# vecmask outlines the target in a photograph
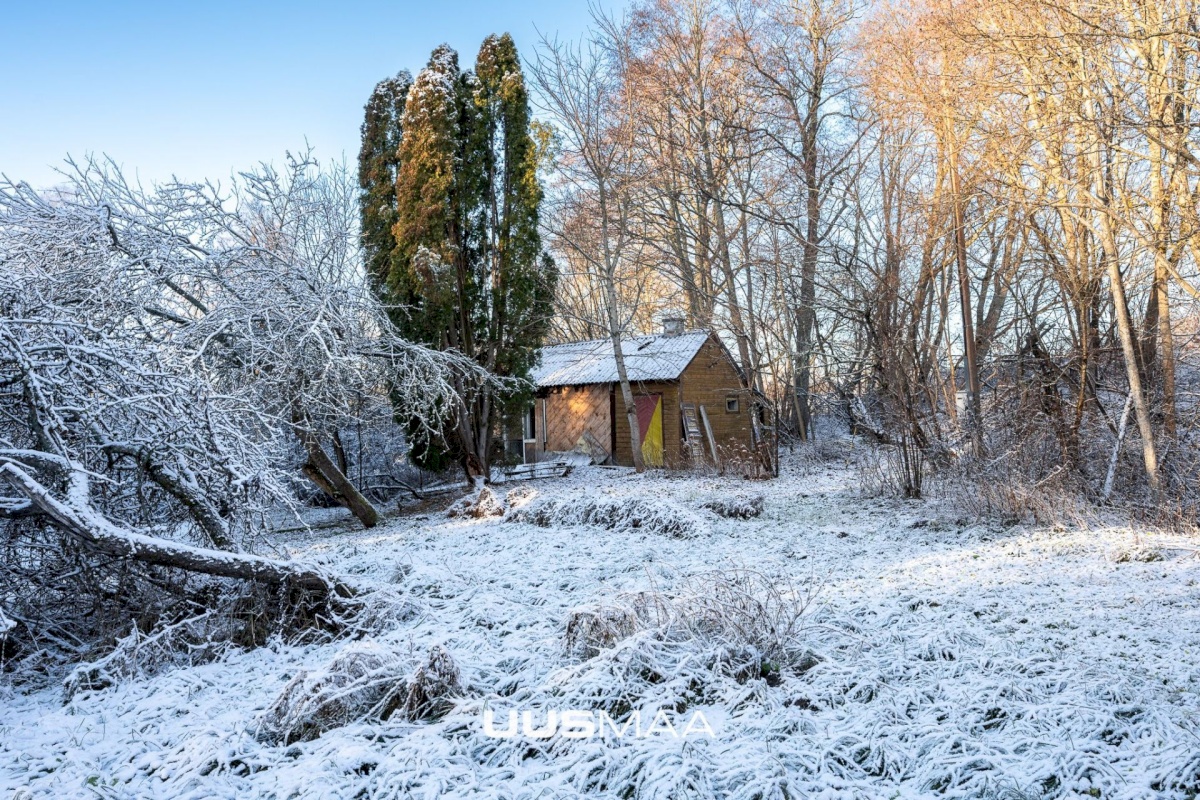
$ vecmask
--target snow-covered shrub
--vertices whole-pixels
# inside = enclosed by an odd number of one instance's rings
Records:
[[[748,480],[764,480],[774,477],[778,466],[776,462],[774,449],[768,442],[764,441],[752,447],[741,444],[736,444],[718,447],[719,457],[716,472],[725,475],[737,475]]]
[[[673,611],[671,604],[671,598],[663,592],[652,590],[635,591],[618,594],[615,602],[632,611],[640,628],[652,628],[666,624],[671,618]]]
[[[613,530],[644,530],[651,533],[679,538],[692,538],[708,533],[708,527],[701,517],[671,500],[647,497],[602,495],[598,496],[554,497],[541,498],[509,513],[507,521],[522,522],[544,527],[587,525]]]
[[[673,623],[698,636],[736,647],[751,647],[772,665],[802,669],[811,666],[814,655],[805,645],[804,633],[808,623],[806,618],[815,593],[815,588],[781,584],[760,572],[744,569],[711,572],[693,579],[687,583],[683,592],[672,604],[675,614]]]
[[[1013,457],[980,471],[948,475],[940,481],[943,493],[972,518],[994,519],[1006,524],[1029,523],[1083,527],[1097,518],[1096,511],[1085,498],[1086,489],[1068,469],[1053,469],[1036,479],[1031,479],[1028,473],[1036,471],[1036,467],[1025,463],[1006,463],[1017,459]]]
[[[568,616],[565,639],[567,653],[578,658],[589,659],[640,631],[658,631],[669,639],[680,635],[702,643],[702,647],[727,655],[736,654],[738,663],[759,662],[768,672],[789,669],[803,673],[821,659],[805,645],[806,618],[815,593],[813,588],[779,584],[763,574],[745,568],[707,573],[685,582],[681,592],[671,596],[656,592],[619,595],[614,603],[577,608]]]
[[[762,495],[749,497],[743,496],[722,497],[710,500],[702,504],[703,508],[725,518],[740,519],[748,519],[760,516],[764,507],[764,499]]]
[[[844,463],[854,457],[855,440],[846,438],[822,438],[816,440],[793,442],[789,445],[789,462],[791,467],[802,473],[812,472],[829,466],[836,463]]]
[[[439,645],[433,645],[425,662],[417,670],[408,686],[403,702],[399,709],[405,718],[416,720],[438,718],[453,708],[456,698],[463,694],[459,669],[447,651]],[[389,708],[385,713],[391,713]]]
[[[447,516],[452,517],[463,516],[478,519],[503,516],[507,510],[505,499],[500,497],[491,487],[484,485],[475,494],[466,496],[457,501],[448,508],[446,512]]]
[[[611,647],[621,640],[633,634],[638,628],[638,616],[632,608],[622,605],[602,605],[594,607],[577,608],[570,613],[567,623],[565,639],[566,651],[570,657],[582,659],[591,658],[599,654],[601,650]]]
[[[714,677],[714,672],[705,668],[703,657],[698,659],[694,643],[680,631],[663,627],[637,632],[591,658],[551,676],[547,687],[564,707],[604,710],[615,719],[622,718],[632,710],[643,707],[673,706],[686,696],[693,703],[700,699],[698,691]]]
[[[355,598],[355,602],[346,617],[339,621],[342,628],[356,637],[373,637],[395,628],[398,624],[408,622],[418,617],[423,611],[422,607],[397,590],[390,588],[375,588],[370,592]],[[396,569],[401,580],[406,574],[405,569],[412,570],[407,564]]]
[[[539,491],[532,486],[524,485],[515,487],[507,491],[505,495],[504,502],[508,508],[513,509],[524,507],[537,498]]]
[[[856,461],[859,471],[859,486],[864,495],[871,497],[899,497],[907,499],[922,499],[924,486],[930,472],[930,467],[927,463],[927,452],[903,435],[897,444],[880,444],[870,447]]]
[[[259,718],[256,736],[268,744],[288,744],[316,739],[327,731],[359,721],[379,722],[397,714],[410,720],[433,719],[445,714],[463,692],[457,666],[447,651],[439,645],[432,646],[425,661],[407,678],[412,662],[400,654],[372,642],[357,642],[346,647],[323,669],[310,672],[302,670],[287,684],[273,704]]]
[[[64,697],[69,702],[78,692],[103,689],[127,679],[151,675],[162,669],[175,666],[188,666],[206,662],[218,656],[228,645],[230,620],[226,616],[207,611],[199,615],[143,633],[136,625],[129,634],[119,639],[115,648],[105,656],[93,662],[78,665],[64,681]]]
[[[408,695],[404,677],[411,664],[396,653],[370,642],[358,642],[341,651],[324,669],[311,672],[302,670],[293,677],[276,700],[259,719],[257,738],[269,744],[285,744],[316,739],[327,731],[359,720],[382,717]]]
[[[119,618],[119,608],[97,608],[95,628],[111,631],[112,640],[93,643],[76,651],[85,661],[72,668],[62,683],[67,702],[78,694],[155,676],[169,669],[191,667],[217,660],[234,650],[258,647],[275,635],[289,642],[322,640],[351,628],[359,635],[383,629],[385,612],[388,621],[415,615],[417,609],[412,603],[378,591],[362,597],[319,597],[302,589],[239,582],[231,586],[211,577],[181,587],[160,578],[157,585],[135,573],[120,591],[136,596],[142,602],[136,616]],[[195,613],[200,605],[208,605],[207,611]],[[48,670],[48,676],[59,674],[57,670]]]
[[[1108,554],[1109,560],[1117,564],[1134,562],[1149,563],[1164,560],[1163,552],[1158,548],[1140,543],[1134,543],[1128,546],[1119,546],[1112,549]]]

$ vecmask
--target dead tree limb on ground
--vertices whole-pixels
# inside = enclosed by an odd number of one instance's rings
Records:
[[[311,567],[244,553],[236,553],[195,547],[122,528],[94,510],[89,503],[89,474],[79,465],[49,454],[38,454],[38,460],[65,474],[66,489],[64,499],[57,499],[50,490],[31,475],[25,464],[6,458],[0,469],[0,478],[22,494],[60,529],[88,548],[108,556],[221,577],[254,581],[270,585],[287,585],[328,595],[351,596],[352,590]]]

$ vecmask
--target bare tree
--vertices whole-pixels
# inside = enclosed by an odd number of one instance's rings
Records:
[[[839,220],[834,198],[839,176],[852,166],[850,159],[862,128],[849,122],[855,117],[855,84],[850,50],[860,9],[857,2],[810,0],[803,2],[740,3],[734,6],[739,58],[747,65],[749,86],[762,98],[761,130],[786,171],[788,190],[770,205],[770,221],[795,238],[801,249],[799,274],[788,308],[795,339],[792,400],[801,439],[811,435],[810,395],[816,342],[818,265],[830,230]]]
[[[529,69],[544,110],[552,116],[564,141],[561,164],[562,185],[554,188],[558,195],[549,199],[559,207],[553,212],[560,224],[554,225],[550,238],[577,257],[602,299],[607,334],[612,343],[623,409],[629,424],[633,463],[637,472],[644,471],[635,399],[629,381],[621,340],[627,329],[618,291],[635,250],[630,222],[634,210],[632,129],[627,96],[622,90],[619,58],[604,50],[597,41],[576,45],[543,38]],[[579,226],[580,214],[585,208],[595,215],[589,225]]]
[[[308,459],[305,469],[370,526],[378,515],[317,440],[354,418],[376,421],[369,408],[390,411],[389,393],[434,431],[455,398],[453,384],[460,371],[481,372],[462,356],[433,352],[399,338],[365,284],[358,259],[354,192],[344,170],[322,171],[310,158],[291,159],[282,174],[267,166],[243,175],[228,193],[209,185],[168,184],[149,191],[129,183],[111,163],[94,160],[69,165],[65,186],[44,195],[23,184],[0,184],[0,486],[0,526],[13,533],[9,578],[29,582],[48,551],[35,541],[57,529],[62,550],[91,563],[137,562],[226,577],[328,590],[339,585],[309,567],[238,551],[256,542],[270,513],[293,506],[294,445],[301,443]]]

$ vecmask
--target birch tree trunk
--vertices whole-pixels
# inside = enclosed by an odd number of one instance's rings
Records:
[[[601,224],[601,244],[604,261],[604,268],[601,273],[604,291],[609,335],[612,343],[623,407],[629,427],[632,460],[636,473],[642,473],[645,468],[641,450],[641,435],[635,400],[627,373],[621,339],[623,328],[620,321],[619,302],[616,289],[617,253],[620,249],[612,246],[609,218],[610,202],[607,182],[602,179],[598,181]],[[622,242],[624,237],[618,232]],[[620,218],[624,219],[623,212]]]

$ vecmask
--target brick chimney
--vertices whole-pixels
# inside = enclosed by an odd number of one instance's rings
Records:
[[[662,335],[666,337],[673,337],[681,335],[685,330],[685,318],[678,316],[669,316],[662,319]]]

